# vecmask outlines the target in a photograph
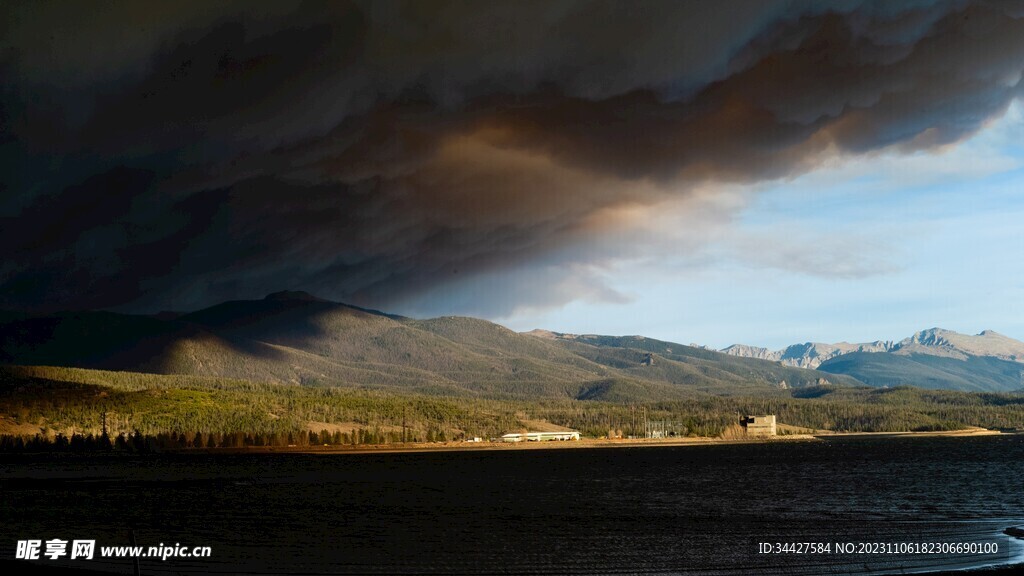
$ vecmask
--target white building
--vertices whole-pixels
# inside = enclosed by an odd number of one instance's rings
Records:
[[[580,440],[580,433],[576,431],[562,431],[558,432],[540,432],[512,433],[506,434],[501,437],[502,442],[519,442],[526,441],[530,442],[549,441],[571,441]]]

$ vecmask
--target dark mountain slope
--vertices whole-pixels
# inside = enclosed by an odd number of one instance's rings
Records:
[[[487,321],[472,318],[452,317],[417,320],[322,300],[303,293],[278,293],[261,300],[228,302],[180,316],[155,317],[93,312],[27,318],[12,316],[0,323],[0,361],[11,364],[62,366],[228,378],[318,386],[352,386],[405,389],[427,393],[466,396],[538,398],[610,398],[639,401],[681,399],[708,392],[725,393],[792,386],[817,383],[826,375],[754,359],[745,359],[666,342],[636,337],[541,338],[517,333]],[[853,379],[828,375],[831,383],[857,383]]]

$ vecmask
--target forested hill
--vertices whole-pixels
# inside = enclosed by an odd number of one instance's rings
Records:
[[[158,448],[229,447],[332,443],[352,444],[432,441],[478,437],[488,438],[523,429],[574,429],[594,438],[618,429],[624,435],[643,436],[646,422],[672,422],[675,435],[719,436],[727,432],[742,414],[777,414],[783,434],[802,430],[867,431],[948,430],[972,426],[991,428],[1024,428],[1024,396],[1007,394],[984,394],[920,389],[817,386],[784,390],[764,390],[745,395],[694,394],[686,399],[641,404],[553,398],[496,400],[478,397],[452,397],[346,387],[318,387],[194,376],[161,375],[68,368],[0,366],[0,452],[23,443],[10,436],[100,435],[105,427],[112,439],[127,435],[133,444],[155,436]]]
[[[443,395],[506,398],[580,398],[627,402],[681,399],[700,392],[732,393],[823,384],[859,384],[851,377],[789,367],[763,360],[734,357],[712,351],[638,337],[552,338],[514,332],[496,324],[475,318],[449,317],[419,320],[322,300],[301,292],[283,292],[258,300],[228,302],[183,315],[138,316],[105,312],[75,312],[44,316],[0,315],[0,362],[21,365],[44,365],[216,377],[313,386],[353,386],[396,389]]]

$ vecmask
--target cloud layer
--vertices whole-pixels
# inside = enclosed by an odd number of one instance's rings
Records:
[[[867,154],[883,149],[925,150],[957,142],[1001,114],[1020,95],[1024,53],[1024,8],[1020,3],[752,2],[438,2],[175,4],[152,9],[128,2],[99,10],[36,2],[4,6],[0,23],[0,188],[0,307],[39,310],[106,307],[140,310],[190,307],[287,288],[388,309],[506,314],[520,306],[551,306],[579,297],[615,301],[625,297],[601,285],[599,270],[609,262],[659,248],[656,241],[629,241],[645,225],[632,216],[638,207],[689,206],[685,199],[715,183],[745,183],[800,175],[833,156]],[[679,212],[679,228],[697,243],[705,212]]]

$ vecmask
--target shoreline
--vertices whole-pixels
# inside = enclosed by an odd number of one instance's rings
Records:
[[[781,443],[798,442],[823,442],[828,440],[893,439],[950,437],[955,438],[969,438],[983,436],[1011,436],[1016,434],[978,428],[965,430],[916,432],[883,432],[794,434],[769,437],[733,438],[694,437],[659,439],[584,439],[576,441],[516,442],[459,442],[368,445],[283,446],[279,447],[256,446],[236,448],[190,449],[179,451],[174,453],[239,454],[316,454],[323,455],[346,454],[399,454],[404,453],[551,450],[637,448],[678,447]]]
[[[55,452],[7,452],[10,457],[29,456],[92,457],[99,455],[128,457],[170,455],[224,455],[305,454],[328,455],[367,454],[405,454],[451,452],[476,452],[642,448],[774,444],[875,439],[964,438],[1024,435],[1024,432],[1008,432],[978,428],[962,430],[915,432],[823,432],[812,434],[789,434],[777,436],[763,436],[746,438],[692,437],[648,439],[604,439],[584,438],[580,440],[529,442],[503,442],[499,441],[471,442],[450,442],[391,444],[259,446],[167,449],[149,452]]]

